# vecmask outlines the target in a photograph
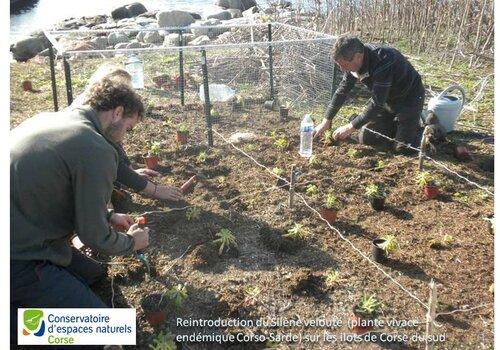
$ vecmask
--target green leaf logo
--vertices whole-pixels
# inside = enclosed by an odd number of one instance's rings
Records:
[[[35,331],[38,327],[43,316],[43,311],[41,310],[31,309],[29,310],[25,310],[23,316],[24,324],[27,329],[31,331]]]

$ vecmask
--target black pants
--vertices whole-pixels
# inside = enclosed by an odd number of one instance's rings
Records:
[[[380,113],[372,120],[361,128],[359,134],[359,142],[363,144],[378,146],[392,146],[399,152],[412,151],[405,146],[409,144],[414,147],[418,147],[421,137],[422,131],[420,120],[424,102],[425,92],[422,83],[410,97],[404,101],[394,106],[389,106]],[[394,142],[372,132],[368,128],[374,131],[387,136],[399,142]]]

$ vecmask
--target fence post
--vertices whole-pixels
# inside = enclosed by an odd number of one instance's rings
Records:
[[[427,350],[432,348],[432,341],[429,345],[428,339],[433,333],[434,323],[436,316],[437,294],[437,289],[435,283],[432,278],[429,284],[429,309],[426,315],[426,340],[425,338],[426,345],[425,349]]]
[[[58,112],[58,100],[57,89],[55,71],[54,52],[53,48],[51,44],[49,44],[49,56],[50,70],[51,76],[52,94],[54,106],[54,111]]]
[[[293,206],[294,202],[294,194],[295,176],[295,164],[292,164],[291,167],[290,179],[289,196],[289,206],[290,210]]]
[[[66,58],[67,57],[63,57],[63,62],[65,77],[68,106],[73,102],[72,84],[70,66]]]
[[[268,47],[269,63],[270,86],[270,100],[274,100],[275,91],[274,90],[273,68],[273,60],[272,39],[272,26],[270,22],[268,25],[268,39],[269,43],[270,43]]]
[[[423,163],[425,156],[425,150],[427,146],[429,134],[430,131],[429,126],[426,126],[423,131],[422,136],[420,147],[419,158],[419,171],[422,171],[423,169]]]
[[[208,144],[211,148],[213,145],[213,138],[212,123],[211,119],[209,91],[208,71],[207,64],[206,53],[205,49],[201,49],[202,57],[202,64],[203,82],[204,88],[205,106],[204,104],[207,132]]]
[[[180,91],[181,105],[184,106],[185,104],[185,97],[184,95],[185,91],[184,86],[185,88],[184,72],[183,51],[182,49],[179,49],[179,87]],[[179,46],[183,46],[183,35],[182,31],[183,30],[179,31]]]

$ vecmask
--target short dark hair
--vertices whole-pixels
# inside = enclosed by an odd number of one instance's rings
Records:
[[[333,59],[336,60],[341,59],[351,61],[356,53],[364,53],[364,45],[356,36],[348,34],[343,34],[338,37],[333,47]]]
[[[144,106],[141,98],[129,84],[107,78],[103,78],[92,86],[84,102],[85,105],[90,105],[96,112],[108,111],[120,106],[124,108],[123,116],[126,118],[131,116],[137,113],[140,121],[144,114]]]

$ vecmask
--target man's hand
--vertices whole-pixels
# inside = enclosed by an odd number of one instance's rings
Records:
[[[356,130],[352,125],[353,124],[349,123],[347,124],[342,126],[338,128],[333,132],[332,136],[334,140],[343,140],[345,139]]]
[[[134,222],[134,220],[129,216],[125,214],[115,213],[114,212],[110,218],[109,222],[115,230],[120,231],[125,231],[129,229],[130,227]]]
[[[146,248],[149,244],[149,228],[145,227],[146,228],[140,228],[138,224],[133,224],[129,229],[127,233],[129,235],[133,237],[134,241],[134,245],[133,250],[135,251],[140,250]]]
[[[160,173],[155,171],[151,169],[143,168],[139,169],[136,169],[135,172],[141,176],[145,177],[149,179],[153,177],[156,177],[160,175]]]
[[[177,201],[182,198],[182,193],[178,188],[169,186],[157,185],[156,192],[153,196],[158,199],[164,200],[168,200]]]
[[[314,132],[314,139],[317,139],[321,137],[326,130],[330,129],[331,125],[331,120],[325,119],[323,119],[321,123],[316,126]]]

